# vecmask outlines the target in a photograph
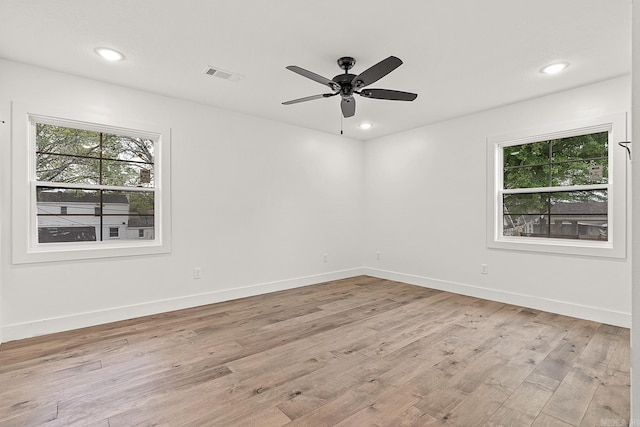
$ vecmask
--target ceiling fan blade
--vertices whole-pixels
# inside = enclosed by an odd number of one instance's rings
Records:
[[[393,90],[383,89],[363,89],[359,94],[364,97],[368,98],[390,100],[408,101],[412,101],[417,98],[417,94],[413,93],[406,92]]]
[[[326,85],[335,90],[337,84],[331,80],[312,72],[297,66],[288,66],[285,68],[305,77],[315,81],[324,85]],[[339,85],[338,88],[339,90]]]
[[[341,102],[341,106],[343,117],[348,118],[354,116],[355,112],[356,105],[355,100],[356,99],[351,96],[350,97],[346,97],[342,98]]]
[[[288,101],[281,103],[284,105],[289,105],[297,103],[309,101],[322,98],[330,97],[336,95],[337,93],[335,94],[319,94],[301,98]]]
[[[393,71],[403,63],[400,59],[394,56],[390,56],[369,68],[355,77],[352,81],[352,85],[357,88],[363,87],[373,83]]]

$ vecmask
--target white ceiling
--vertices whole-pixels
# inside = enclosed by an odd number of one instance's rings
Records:
[[[357,74],[392,54],[404,60],[404,65],[371,86],[419,93],[414,103],[357,98],[356,116],[344,120],[345,135],[359,139],[367,139],[631,73],[631,0],[398,0],[393,2],[377,0],[182,0],[0,0],[0,57],[156,93],[181,98],[335,134],[340,132],[339,96],[286,106],[281,102],[328,91],[321,85],[284,69],[293,64],[329,78],[341,73],[335,61],[342,56],[355,56],[357,63],[351,72]],[[92,51],[97,46],[112,47],[126,54],[126,61],[107,64]],[[240,82],[231,82],[202,74],[208,64],[246,76]],[[548,76],[539,73],[540,67],[556,61],[568,61],[572,65],[560,75]],[[362,131],[356,125],[365,121],[374,123],[373,129]]]

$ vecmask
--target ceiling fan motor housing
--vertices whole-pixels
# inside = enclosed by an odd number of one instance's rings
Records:
[[[352,96],[354,87],[353,88],[352,82],[356,75],[347,73],[335,76],[332,80],[337,83],[340,87],[340,95],[344,97],[345,96]]]

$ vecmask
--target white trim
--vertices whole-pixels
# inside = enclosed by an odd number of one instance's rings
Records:
[[[626,113],[622,112],[581,121],[551,124],[539,128],[522,130],[505,134],[489,136],[487,140],[487,181],[486,244],[489,249],[500,249],[570,255],[619,258],[626,258],[626,217],[627,213],[626,202],[626,178],[627,170],[626,153],[617,147],[617,142],[626,140],[627,128]],[[514,193],[546,192],[550,189],[517,189],[503,190],[501,168],[503,163],[501,147],[604,131],[609,131],[609,177],[608,184],[584,186],[554,187],[552,191],[564,191],[564,189],[608,189],[608,242],[596,241],[502,236],[502,215],[497,214],[502,211],[502,194]]]
[[[69,127],[77,129],[107,133],[117,135],[142,138],[143,139],[152,139],[156,140],[161,137],[162,132],[158,131],[144,131],[138,130],[127,125],[111,125],[100,122],[93,122],[90,118],[84,119],[70,119],[71,116],[51,114],[45,115],[34,113],[27,114],[31,120],[36,123],[48,124],[55,126]],[[40,105],[39,109],[44,108]]]
[[[617,311],[563,301],[537,297],[535,296],[492,289],[466,284],[385,270],[373,268],[365,268],[364,274],[378,278],[402,282],[415,285],[475,297],[544,311],[627,328],[631,326],[631,314]]]
[[[521,194],[544,193],[567,192],[585,190],[585,191],[596,190],[609,190],[609,184],[595,184],[593,185],[580,185],[568,186],[546,187],[532,187],[528,188],[506,189],[502,189],[501,192],[503,194]]]
[[[128,192],[156,192],[156,187],[131,187],[121,186],[103,185],[89,184],[69,183],[65,183],[45,181],[34,181],[33,184],[37,187],[46,187],[70,189],[97,190],[117,191]]]
[[[48,318],[22,323],[4,325],[0,330],[0,335],[4,338],[4,342],[53,333],[71,330],[150,315],[211,304],[215,303],[310,285],[359,276],[365,274],[361,267],[320,274],[255,284],[215,291],[141,303],[95,311],[78,313],[52,318]]]
[[[510,146],[543,141],[553,139],[558,139],[595,133],[610,131],[610,124],[621,118],[620,115],[625,113],[619,113],[600,117],[593,119],[553,124],[529,129],[514,131],[490,137],[503,141],[502,146]]]
[[[13,101],[12,106],[12,133],[11,137],[12,157],[11,187],[12,257],[12,264],[60,261],[113,257],[159,254],[171,252],[171,212],[170,175],[171,129],[163,125],[132,120],[127,117],[97,116],[81,109],[66,109],[50,106],[27,104]],[[35,181],[34,163],[32,157],[34,150],[35,138],[29,137],[34,127],[34,120],[50,124],[63,125],[94,130],[102,130],[118,134],[122,133],[139,137],[154,139],[155,173],[154,188],[126,188],[125,191],[154,191],[156,232],[153,240],[133,240],[110,242],[81,242],[77,244],[38,244],[36,217],[32,214],[35,204]],[[114,186],[100,186],[107,189],[122,189]],[[60,187],[74,186],[64,184]]]

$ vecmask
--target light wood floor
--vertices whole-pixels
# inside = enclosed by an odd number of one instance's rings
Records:
[[[0,345],[0,426],[110,426],[163,425],[172,426],[369,426],[589,426],[625,426],[629,416],[629,330],[469,297],[368,277],[350,279],[4,344]]]

